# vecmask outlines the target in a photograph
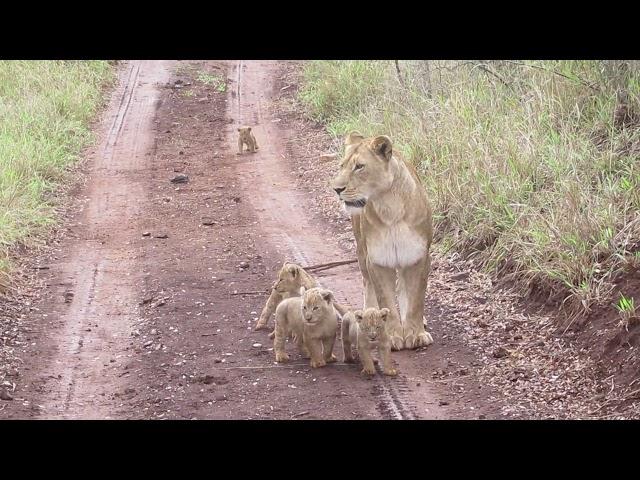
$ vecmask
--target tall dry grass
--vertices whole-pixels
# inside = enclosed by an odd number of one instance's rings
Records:
[[[392,61],[317,61],[305,63],[299,97],[311,117],[324,123],[336,139],[354,128],[367,135],[390,134],[398,149],[417,166],[434,203],[438,245],[440,249],[456,251],[526,292],[541,291],[588,309],[595,303],[608,299],[616,276],[640,264],[640,71],[637,62],[579,61],[399,61],[399,73]]]

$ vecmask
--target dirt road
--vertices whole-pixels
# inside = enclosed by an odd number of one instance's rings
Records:
[[[354,252],[345,245],[343,223],[328,221],[316,211],[323,194],[310,188],[296,166],[322,152],[312,151],[300,126],[306,121],[283,112],[279,107],[288,65],[282,62],[252,61],[218,62],[130,61],[121,65],[120,80],[99,127],[100,143],[89,155],[84,169],[88,180],[73,193],[73,209],[65,224],[67,232],[56,247],[32,262],[49,268],[38,274],[45,286],[39,301],[31,307],[25,321],[32,333],[22,355],[24,364],[11,402],[5,402],[0,418],[319,419],[403,419],[500,418],[499,403],[490,390],[471,375],[478,358],[439,320],[445,314],[427,294],[427,318],[436,344],[423,349],[393,353],[400,376],[363,378],[357,365],[336,364],[313,370],[291,349],[292,363],[275,365],[268,332],[252,330],[278,268],[285,259],[307,265],[352,258]],[[351,263],[328,271],[318,279],[348,305],[359,306],[362,300],[361,281],[357,266]],[[251,125],[261,149],[256,154],[236,155],[238,125]],[[311,180],[320,186],[330,177],[333,165]],[[187,183],[171,182],[178,175],[188,175]],[[336,356],[342,357],[338,341]],[[443,371],[456,373],[443,378]]]

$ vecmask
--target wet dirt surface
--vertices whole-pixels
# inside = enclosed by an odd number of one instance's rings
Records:
[[[254,61],[129,62],[121,66],[121,78],[100,128],[102,140],[87,159],[87,182],[75,195],[76,212],[67,219],[68,233],[54,252],[38,261],[50,267],[37,273],[46,290],[23,321],[33,332],[34,344],[23,349],[24,366],[11,402],[5,402],[0,418],[269,419],[406,419],[501,418],[499,398],[473,375],[479,359],[441,319],[448,313],[428,298],[426,315],[435,343],[427,348],[392,353],[400,376],[363,378],[358,365],[344,365],[339,340],[335,352],[340,362],[314,370],[289,345],[291,364],[276,365],[268,332],[252,330],[279,267],[286,260],[309,265],[353,258],[332,224],[313,212],[319,198],[307,189],[291,162],[309,155],[308,144],[299,141],[299,124],[278,110],[282,62]],[[362,300],[361,277],[355,263],[325,271],[317,278],[345,304],[359,307]],[[237,126],[251,125],[260,148],[256,154],[237,155]]]

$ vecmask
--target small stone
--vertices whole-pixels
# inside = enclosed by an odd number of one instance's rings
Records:
[[[142,233],[142,236],[147,237],[151,235],[151,233],[147,231],[146,231]]]
[[[4,388],[0,387],[0,400],[9,401],[13,400],[13,398]]]
[[[177,184],[180,183],[185,183],[189,182],[189,178],[187,175],[181,174],[180,174],[171,179],[171,183]]]
[[[152,329],[150,332],[151,335],[155,335],[157,334],[157,330],[156,329]]]
[[[262,344],[260,343],[254,343],[252,346],[255,348],[261,348],[262,346]]]
[[[164,233],[162,233],[154,236],[154,238],[162,239],[166,239],[168,238],[168,234]]]
[[[492,356],[495,358],[503,358],[509,355],[509,353],[507,349],[501,346],[499,347],[498,347],[492,352]]]
[[[143,346],[144,347],[146,348],[152,345],[153,343],[153,341],[148,341],[144,343]]]

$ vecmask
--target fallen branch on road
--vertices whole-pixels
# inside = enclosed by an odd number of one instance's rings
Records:
[[[327,269],[343,265],[355,263],[359,260],[354,259],[352,260],[348,260],[332,262],[304,267],[301,267],[307,271],[314,271],[312,270],[318,271]]]

